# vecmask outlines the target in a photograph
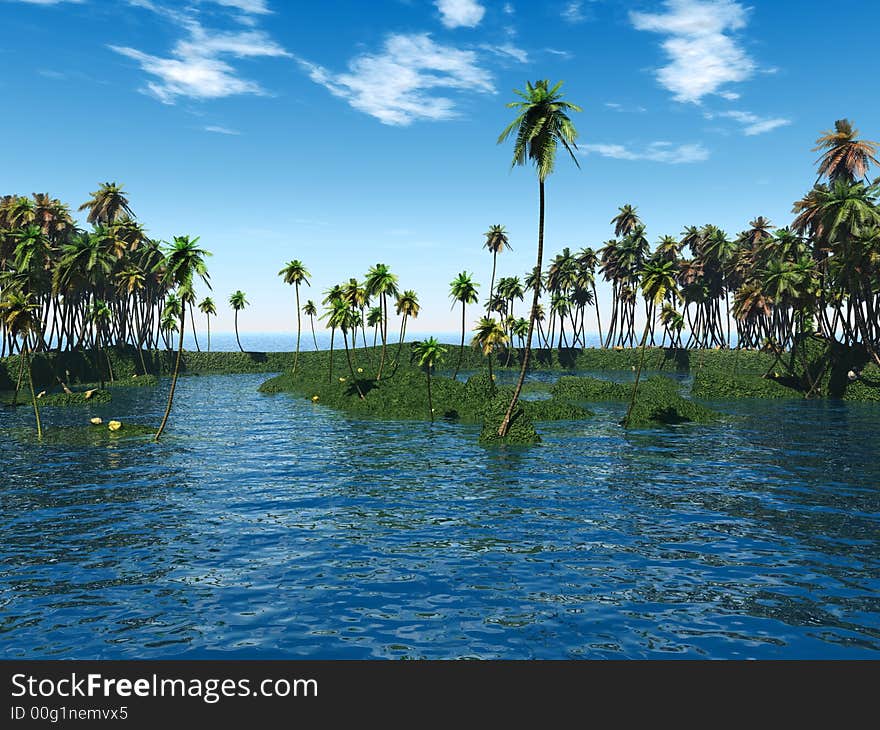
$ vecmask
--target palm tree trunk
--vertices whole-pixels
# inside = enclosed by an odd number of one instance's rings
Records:
[[[528,367],[531,353],[531,342],[537,311],[539,296],[536,286],[531,310],[526,345],[520,375],[512,399],[499,428],[498,435],[502,438],[506,436],[509,429],[511,417],[516,406],[521,392]],[[544,224],[545,208],[545,182],[539,178],[539,225],[537,249],[536,275],[540,281],[543,253]]]
[[[299,285],[297,281],[295,285],[296,293],[297,325],[297,339],[295,356],[294,360],[293,375],[297,374],[296,373],[298,362],[298,357],[300,349],[301,333],[301,315],[300,308]]]
[[[329,362],[328,383],[332,383],[333,365],[333,355],[334,345],[335,331],[335,327],[331,329],[331,338],[329,354]]]
[[[493,251],[493,265],[491,278],[490,283],[490,288],[487,303],[487,316],[489,316],[491,312],[491,308],[490,310],[492,300],[494,288],[494,284],[496,272],[497,256],[497,251]]]
[[[385,359],[387,343],[387,322],[388,316],[386,295],[382,293],[380,303],[383,313],[383,319],[380,323],[382,338],[382,346],[377,376],[376,381],[380,380]]]
[[[646,345],[650,324],[650,319],[646,324],[641,343],[641,352],[638,367],[629,405],[623,423],[624,428],[628,428],[630,418],[636,399],[637,392],[646,352]]]
[[[466,306],[464,300],[462,300],[462,329],[460,349],[458,361],[453,377],[453,380],[457,379],[457,375],[461,366],[463,358],[465,336],[466,316],[465,310]]]
[[[17,405],[17,401],[20,390],[24,372],[25,363],[23,355],[19,353],[19,370],[16,387],[14,393],[12,402],[11,406],[16,407]]]
[[[183,347],[185,323],[185,311],[181,311],[181,318],[179,338],[179,342],[172,379],[168,400],[163,418],[159,428],[154,438],[155,443],[159,441],[161,436],[165,429],[171,410],[179,373],[181,358]]]
[[[236,340],[241,352],[244,352],[240,342],[238,328],[238,309],[235,312],[235,318],[234,322],[235,330]]]
[[[311,330],[313,335],[313,339],[315,347],[315,351],[317,352],[318,350],[318,345],[315,332],[314,325],[314,320],[313,316],[310,315],[310,320]]]
[[[343,330],[344,343],[347,361],[352,379],[360,399],[364,401],[365,397],[361,389],[356,376],[347,339],[347,332]],[[356,342],[356,331],[353,335],[353,342]]]
[[[34,387],[29,355],[29,351],[27,345],[25,344],[22,355],[26,360],[26,365],[28,377],[32,398],[32,402],[36,420],[38,440],[42,441],[42,430],[40,414]]]
[[[433,417],[434,410],[432,404],[431,383],[430,366],[428,366],[426,370],[427,384],[427,388],[429,411],[429,415],[431,423],[435,422],[434,421],[434,415]]]
[[[193,309],[191,302],[189,305],[190,314],[193,332],[195,347],[196,345],[197,352],[201,352],[197,336],[197,332]]]
[[[211,345],[210,322],[210,314],[206,314],[207,326],[207,351],[210,352],[211,350]]]

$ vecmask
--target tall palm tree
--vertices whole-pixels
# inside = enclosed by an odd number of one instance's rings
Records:
[[[91,198],[80,206],[79,211],[88,210],[87,221],[92,224],[101,224],[108,225],[114,223],[120,216],[124,215],[133,219],[134,215],[130,208],[128,199],[122,187],[114,182],[101,183],[97,192],[91,193]]]
[[[356,319],[359,315],[356,310],[351,307],[349,303],[341,298],[334,298],[330,303],[330,308],[328,312],[328,323],[333,331],[339,329],[343,335],[346,358],[353,384],[361,401],[365,398],[356,375],[348,343],[348,332],[353,330]],[[331,360],[331,382],[332,380],[332,358]]]
[[[461,337],[461,341],[458,361],[452,378],[456,380],[463,358],[466,324],[466,305],[478,302],[478,285],[473,279],[472,275],[463,270],[450,284],[450,297],[453,301],[453,307],[460,302],[462,309],[462,319],[461,324],[462,328]]]
[[[89,319],[95,329],[95,333],[96,343],[98,351],[104,355],[107,365],[110,383],[114,383],[114,377],[111,360],[106,349],[106,333],[112,319],[112,313],[106,302],[97,299],[93,304],[89,314]],[[100,385],[103,390],[104,382],[103,373],[99,367],[98,369],[100,376]]]
[[[315,332],[314,321],[318,311],[315,302],[308,299],[302,310],[310,319],[311,331],[313,335],[313,340],[316,353],[318,350],[318,345]]]
[[[561,144],[579,168],[579,164],[574,154],[577,132],[568,114],[573,111],[581,111],[580,107],[563,100],[560,92],[562,81],[552,86],[548,80],[538,80],[534,85],[527,81],[526,91],[514,91],[522,100],[509,103],[507,107],[519,110],[518,116],[503,130],[497,142],[504,142],[511,134],[516,133],[512,166],[534,164],[539,182],[539,218],[536,272],[541,277],[543,251],[545,195],[545,180],[554,171],[557,148]],[[499,436],[505,437],[509,429],[510,420],[522,389],[530,358],[532,334],[534,329],[539,293],[536,287],[529,319],[530,323],[520,375],[510,404],[499,428]]]
[[[207,250],[197,247],[199,237],[176,236],[165,251],[165,282],[170,286],[178,288],[191,285],[196,275],[210,288],[209,278],[205,258],[211,255]],[[181,304],[180,312],[178,348],[166,410],[154,440],[158,442],[166,426],[171,411],[178,378],[183,345],[186,316],[185,308]]]
[[[20,355],[27,373],[31,394],[37,429],[38,440],[42,440],[42,428],[39,409],[35,392],[31,370],[29,340],[36,332],[38,325],[36,314],[38,307],[30,297],[15,291],[6,294],[5,298],[0,304],[0,318],[12,338],[22,337]]]
[[[487,301],[487,315],[490,311],[489,306],[493,296],[496,271],[497,255],[502,252],[505,248],[511,249],[505,227],[502,225],[492,225],[484,235],[485,237],[484,247],[492,253],[493,259],[493,265]]]
[[[490,381],[494,381],[492,369],[492,355],[496,351],[508,345],[508,335],[501,323],[496,319],[488,317],[482,317],[478,322],[474,330],[474,335],[471,345],[480,348],[483,354],[487,358]]]
[[[201,352],[198,339],[194,315],[194,309],[196,302],[196,295],[191,282],[180,287],[179,294],[182,306],[189,309],[190,317],[193,333],[194,343],[198,352]]]
[[[238,313],[245,308],[248,304],[245,293],[239,290],[238,290],[231,295],[230,294],[229,303],[234,311],[234,325],[236,337],[236,340],[241,352],[244,352],[240,342],[238,328]]]
[[[857,139],[858,131],[848,119],[836,120],[834,130],[825,130],[816,141],[816,146],[813,151],[823,151],[819,159],[818,178],[827,177],[832,184],[841,180],[849,183],[864,179],[871,164],[880,164],[875,156],[878,147],[877,143]]]
[[[297,326],[297,339],[293,370],[293,375],[295,375],[297,367],[300,348],[301,333],[300,287],[301,283],[310,286],[309,278],[310,274],[300,260],[292,260],[279,272],[279,276],[282,276],[285,283],[295,286],[296,296]]]
[[[205,297],[198,305],[200,312],[206,316],[207,328],[207,351],[211,352],[211,341],[210,318],[212,316],[216,316],[217,312],[215,302],[209,297]]]
[[[653,260],[645,264],[641,283],[644,296],[653,304],[646,322],[641,344],[641,352],[630,402],[623,423],[624,427],[628,427],[631,413],[635,403],[639,383],[644,361],[648,334],[652,326],[652,322],[655,309],[669,296],[678,298],[679,296],[676,286],[676,277],[678,268],[675,262],[666,260]]]
[[[434,419],[434,411],[432,402],[431,385],[431,373],[433,369],[442,359],[446,352],[446,348],[440,345],[439,341],[435,337],[430,337],[425,340],[417,342],[413,344],[413,354],[416,359],[419,366],[424,369],[427,379],[427,385],[428,405],[430,421],[433,423]]]
[[[625,204],[624,206],[620,207],[617,215],[610,222],[615,226],[614,235],[619,238],[628,236],[637,228],[642,224],[637,213],[637,208],[629,204]]]
[[[387,297],[398,295],[398,279],[385,264],[380,263],[368,269],[365,286],[368,296],[378,296],[383,314],[383,318],[381,328],[382,346],[379,365],[376,380],[381,378],[386,353],[387,341],[388,309]]]
[[[414,290],[405,290],[403,293],[398,295],[396,302],[396,312],[398,316],[402,316],[401,328],[398,346],[395,356],[395,362],[399,361],[400,355],[406,332],[406,325],[409,318],[417,318],[420,311],[420,306],[417,294]]]

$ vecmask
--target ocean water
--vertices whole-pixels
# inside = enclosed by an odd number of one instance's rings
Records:
[[[289,395],[260,395],[261,375],[181,378],[167,436],[159,446],[144,438],[100,447],[22,440],[19,429],[32,428],[32,413],[25,408],[0,413],[0,457],[4,466],[0,496],[0,658],[787,658],[879,658],[880,649],[880,407],[836,402],[740,402],[715,405],[732,417],[723,424],[625,432],[618,425],[620,405],[595,405],[596,418],[585,422],[542,424],[543,444],[535,448],[484,449],[477,445],[478,427],[445,423],[359,421]],[[44,410],[46,430],[84,423],[93,416],[156,424],[167,396],[167,380],[158,388],[119,389],[109,406]]]

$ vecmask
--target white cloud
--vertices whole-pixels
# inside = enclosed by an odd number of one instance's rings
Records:
[[[562,17],[567,23],[574,24],[583,23],[586,19],[583,10],[583,2],[579,0],[573,0],[575,1],[568,2],[562,12]]]
[[[508,15],[512,15],[516,12],[512,4],[508,2],[504,4],[503,8],[503,12]]]
[[[213,0],[216,4],[237,9],[248,14],[269,14],[272,12],[269,8],[265,0]]]
[[[241,94],[264,94],[263,89],[255,82],[240,77],[237,70],[224,58],[290,57],[285,50],[261,30],[215,31],[204,28],[194,17],[177,11],[156,6],[147,0],[130,0],[135,4],[161,14],[184,28],[188,33],[188,37],[177,42],[168,57],[149,54],[134,48],[111,45],[112,50],[136,61],[144,72],[157,78],[147,83],[145,90],[167,104],[173,104],[180,97],[199,99],[212,99]],[[235,6],[248,5],[260,6],[260,3],[240,2]]]
[[[215,125],[204,126],[204,131],[219,134],[236,136],[241,135],[239,131],[224,127]]]
[[[12,2],[20,2],[28,4],[37,5],[55,5],[60,4],[64,2],[75,4],[80,4],[85,0],[6,0]]]
[[[485,7],[475,0],[435,0],[435,4],[441,15],[441,22],[446,28],[469,27],[475,27],[480,23],[485,13]]]
[[[434,90],[440,88],[486,93],[495,93],[490,73],[477,65],[477,53],[438,44],[427,34],[392,34],[387,37],[380,53],[362,55],[350,60],[348,72],[336,74],[317,64],[300,61],[312,80],[326,87],[332,94],[345,100],[353,107],[372,116],[389,125],[407,125],[417,120],[444,120],[457,116],[454,100],[447,97],[431,95]]]
[[[488,44],[482,44],[480,48],[499,56],[504,57],[511,58],[520,63],[528,63],[529,59],[528,52],[510,43],[493,46]]]
[[[636,29],[660,33],[667,36],[662,46],[670,60],[669,64],[659,69],[657,75],[660,84],[672,92],[677,101],[698,103],[706,95],[719,93],[729,98],[732,93],[722,88],[725,84],[745,81],[755,73],[757,65],[729,34],[746,27],[748,10],[735,0],[664,0],[665,11],[660,13],[630,12],[630,19]]]
[[[648,110],[641,105],[629,107],[615,102],[605,102],[604,106],[613,111],[621,113],[644,113]]]
[[[671,164],[685,164],[705,161],[709,156],[709,150],[699,143],[692,143],[676,145],[670,142],[656,141],[640,149],[635,149],[618,144],[581,144],[578,149],[587,154],[592,153],[609,158],[634,161],[643,160]]]
[[[751,112],[743,111],[725,111],[716,113],[706,113],[704,116],[708,119],[712,119],[716,117],[728,118],[732,119],[741,124],[743,133],[747,136],[753,136],[769,132],[780,127],[786,126],[791,124],[791,120],[784,118],[763,118]]]

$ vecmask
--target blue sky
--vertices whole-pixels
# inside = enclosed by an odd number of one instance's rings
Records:
[[[104,180],[123,182],[138,216],[155,238],[195,234],[214,255],[210,262],[215,298],[224,301],[235,288],[244,289],[252,306],[241,315],[242,331],[287,330],[293,318],[292,292],[275,274],[289,258],[302,258],[314,276],[308,298],[382,260],[400,275],[402,286],[418,290],[424,309],[413,331],[454,331],[458,321],[447,298],[448,282],[461,270],[473,271],[487,289],[491,263],[481,235],[492,223],[506,224],[513,249],[499,257],[499,275],[524,274],[533,264],[537,216],[537,184],[532,170],[509,169],[511,147],[494,143],[512,115],[505,105],[527,79],[564,80],[567,98],[585,108],[577,116],[580,170],[563,157],[547,186],[547,252],[600,244],[612,235],[608,222],[624,202],[638,206],[652,241],[692,224],[715,223],[735,235],[757,214],[787,224],[792,203],[814,182],[813,140],[839,117],[853,118],[866,138],[880,138],[878,101],[864,86],[879,70],[870,32],[880,22],[880,4],[870,2],[687,0],[500,2],[490,0],[343,0],[312,3],[271,0],[198,0],[188,3],[159,0],[0,0],[0,90],[5,101],[0,130],[5,143],[0,192],[47,192],[77,206]],[[231,329],[232,315],[223,307],[217,331]]]

